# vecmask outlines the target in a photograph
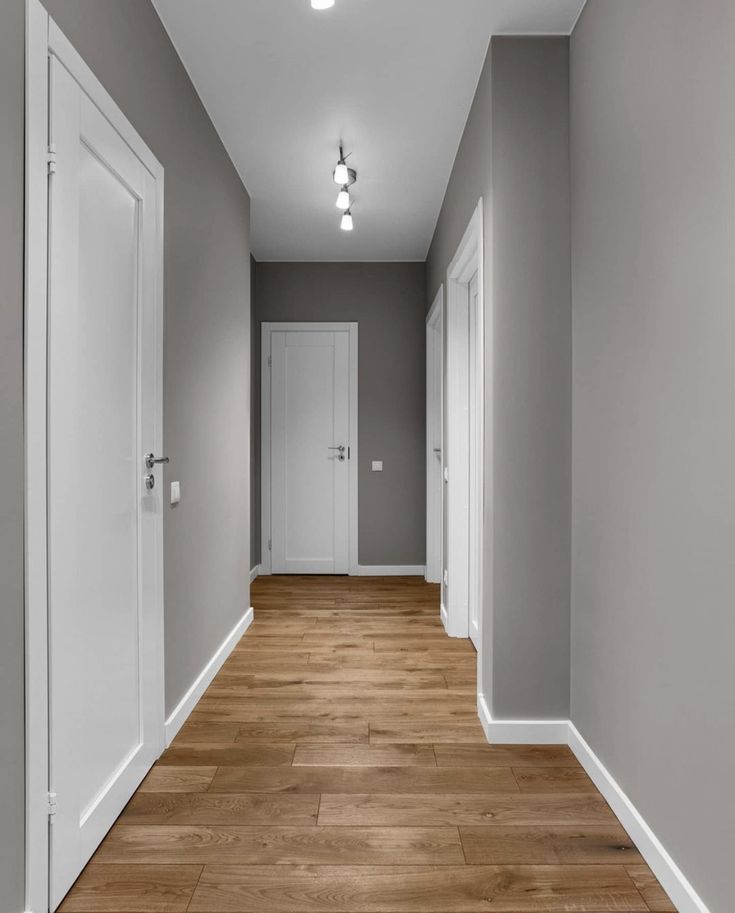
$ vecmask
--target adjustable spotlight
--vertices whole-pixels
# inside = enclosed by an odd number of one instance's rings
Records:
[[[338,195],[336,203],[337,208],[343,211],[350,209],[351,198],[347,186],[343,185]]]

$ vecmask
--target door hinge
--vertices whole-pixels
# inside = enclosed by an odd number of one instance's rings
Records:
[[[272,357],[273,356],[269,355],[267,361],[268,366],[271,367],[272,367]]]
[[[47,807],[48,815],[51,820],[55,817],[57,810],[57,794],[54,792],[47,792]]]
[[[57,161],[55,144],[51,143],[53,144],[49,144],[47,152],[48,174],[52,174],[56,172],[57,169],[56,166]]]
[[[272,551],[272,540],[270,539],[268,539],[268,550],[271,551]]]

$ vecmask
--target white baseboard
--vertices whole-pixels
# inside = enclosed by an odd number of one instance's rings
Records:
[[[374,566],[368,566],[358,565],[357,576],[425,576],[425,566],[400,566],[396,565]]]
[[[448,621],[448,616],[446,606],[441,602],[440,609],[440,618],[443,625],[446,631]]]
[[[249,578],[251,584],[261,573],[261,565],[259,564],[253,567],[250,571]]]
[[[709,913],[708,908],[628,797],[587,743],[573,724],[568,722],[568,744],[623,826],[670,898],[679,913]]]
[[[223,664],[241,637],[253,621],[254,611],[251,606],[223,642],[192,684],[177,706],[165,722],[165,740],[168,747]]]
[[[568,744],[568,728],[569,724],[567,720],[494,720],[491,715],[486,700],[482,695],[478,695],[477,707],[480,720],[488,742],[498,744]]]
[[[486,701],[482,695],[478,695],[477,704],[479,717],[488,742],[498,744],[564,744],[568,745],[611,808],[672,901],[679,913],[710,913],[708,908],[634,805],[570,720],[493,720]]]

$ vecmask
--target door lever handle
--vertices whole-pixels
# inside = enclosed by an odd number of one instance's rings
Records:
[[[340,453],[344,453],[345,449],[346,449],[344,445],[341,445],[337,446],[331,446],[326,449],[334,450],[338,451]]]
[[[169,457],[156,458],[153,453],[148,453],[144,456],[146,468],[152,469],[155,464],[169,464]]]

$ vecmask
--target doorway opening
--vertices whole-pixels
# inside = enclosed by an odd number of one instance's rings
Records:
[[[448,634],[454,637],[469,637],[480,655],[482,648],[482,627],[485,598],[483,587],[483,532],[487,522],[485,518],[484,414],[485,410],[485,328],[483,302],[483,227],[482,204],[480,200],[447,273],[447,321],[445,508],[446,522],[445,574],[444,579],[446,616],[443,620]]]

